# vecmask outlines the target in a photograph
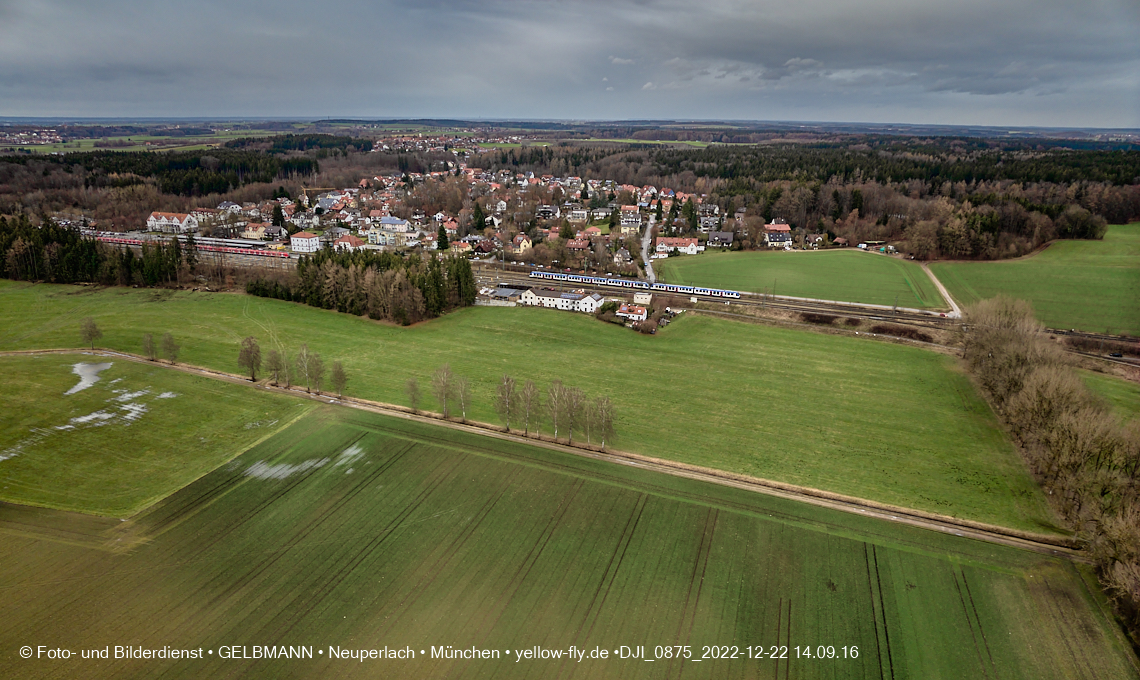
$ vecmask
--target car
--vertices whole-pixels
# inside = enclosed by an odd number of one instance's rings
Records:
[[[1109,354],[1110,357],[1117,358],[1122,358],[1123,354],[1119,352],[1114,352]]]

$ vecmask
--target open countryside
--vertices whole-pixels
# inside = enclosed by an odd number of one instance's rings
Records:
[[[950,356],[914,347],[684,315],[656,336],[642,336],[586,316],[535,309],[468,308],[428,323],[402,328],[301,305],[241,295],[0,283],[0,350],[74,347],[78,319],[91,315],[105,332],[100,346],[137,353],[143,333],[174,329],[182,345],[182,362],[234,373],[240,339],[255,334],[265,347],[295,352],[302,342],[329,360],[341,360],[351,376],[349,395],[406,406],[405,381],[416,376],[425,386],[433,370],[445,363],[472,381],[473,405],[467,417],[487,422],[497,421],[491,402],[496,383],[504,373],[545,386],[555,378],[595,395],[608,395],[617,406],[618,449],[1047,535],[1060,531],[1052,512],[989,409]],[[519,356],[541,356],[544,360],[521,365]]]
[[[67,519],[49,510],[0,514],[7,554],[0,564],[0,619],[7,636],[100,649],[124,640],[149,648],[174,639],[184,648],[267,644],[310,645],[313,659],[157,661],[165,677],[221,676],[463,677],[871,677],[1136,678],[1136,669],[1084,567],[1064,560],[568,454],[326,405],[125,523],[86,524],[88,543],[58,540],[55,529]],[[657,646],[690,645],[691,660],[520,663],[514,657],[471,663],[418,655],[432,644],[493,649],[644,646],[652,660]],[[8,653],[0,658],[0,676],[34,678],[93,673],[119,677],[137,672],[138,662],[109,659],[29,665]],[[416,660],[361,663],[328,659],[325,648],[349,645],[356,649],[413,648]],[[836,658],[797,658],[796,647],[831,648]],[[706,648],[735,648],[736,659],[713,659]],[[132,541],[131,550],[108,550],[98,541]],[[247,396],[253,389],[222,383],[217,390]],[[130,467],[127,461],[109,461],[111,469]],[[653,616],[629,616],[648,607]]]
[[[918,264],[898,258],[850,249],[822,251],[705,253],[697,256],[679,256],[655,261],[654,269],[666,283],[720,288],[766,294],[878,305],[935,309],[948,308],[931,280]]]
[[[1039,319],[1049,327],[1061,329],[1076,329],[1100,333],[1140,335],[1140,223],[1110,226],[1103,240],[1070,240],[1054,242],[1042,251],[1017,260],[988,262],[943,262],[931,264],[931,268],[959,304],[968,304],[1001,294],[1031,301]]]

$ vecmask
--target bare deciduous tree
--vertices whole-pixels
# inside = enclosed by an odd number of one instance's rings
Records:
[[[594,428],[596,436],[600,439],[602,448],[604,449],[608,440],[612,440],[615,434],[614,423],[614,408],[611,400],[604,396],[597,399],[594,406],[596,421]]]
[[[265,362],[265,368],[270,377],[271,382],[275,385],[279,385],[284,369],[284,362],[280,353],[275,349],[271,349],[267,354]]]
[[[80,325],[81,339],[83,344],[88,344],[93,351],[94,343],[104,335],[95,322],[92,317],[87,317],[82,320]]]
[[[529,434],[529,429],[533,421],[537,431],[539,422],[539,415],[541,412],[541,392],[533,382],[528,379],[520,391],[520,407],[524,425],[524,434]]]
[[[157,349],[152,334],[148,333],[143,335],[142,346],[143,353],[149,361],[154,361],[157,359]]]
[[[256,380],[256,374],[261,366],[261,354],[259,346],[255,337],[249,336],[242,341],[238,359],[238,365],[249,372],[251,381]]]
[[[574,429],[582,424],[586,402],[586,397],[580,388],[572,387],[565,390],[565,418],[568,435],[568,443],[572,443]]]
[[[175,341],[171,333],[167,332],[163,335],[162,342],[162,353],[171,365],[175,364],[179,353],[180,347]]]
[[[557,440],[558,436],[559,426],[564,423],[565,417],[566,388],[562,385],[561,381],[556,379],[550,385],[547,392],[547,400],[546,407],[551,419],[555,440]]]
[[[310,379],[309,366],[312,356],[308,349],[307,344],[301,344],[296,360],[296,374],[299,379],[304,379],[306,386],[306,391],[311,393],[311,384]]]
[[[453,383],[454,377],[451,371],[449,364],[444,364],[434,373],[431,381],[433,393],[440,407],[443,418],[446,419],[450,416],[450,401],[453,396]]]
[[[511,421],[516,415],[518,400],[517,387],[516,382],[510,375],[504,374],[499,382],[496,393],[495,404],[495,408],[504,424],[505,428],[509,433]]]
[[[347,376],[340,361],[334,361],[332,366],[331,375],[331,381],[333,388],[337,393],[338,397],[343,396],[344,389],[347,383]]]
[[[309,378],[313,388],[317,394],[321,394],[321,388],[325,373],[325,366],[322,358],[320,354],[314,353],[310,355],[309,364]]]
[[[459,376],[456,378],[455,389],[456,397],[459,403],[461,410],[461,417],[463,422],[466,422],[466,411],[470,403],[471,394],[470,393],[470,381],[464,376]]]
[[[410,407],[413,412],[418,412],[418,408],[420,397],[420,389],[417,380],[414,378],[409,378],[406,384],[406,390],[409,400]]]

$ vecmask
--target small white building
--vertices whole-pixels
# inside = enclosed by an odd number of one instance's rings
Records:
[[[524,292],[519,298],[519,304],[587,313],[594,314],[604,301],[604,297],[596,293],[588,295],[583,292],[562,292],[549,288],[533,288]]]
[[[320,237],[314,234],[302,231],[292,235],[290,241],[291,248],[294,252],[301,253],[316,253],[320,246]]]
[[[168,233],[180,234],[197,231],[198,227],[198,219],[189,214],[157,212],[152,212],[147,220],[147,231],[157,231]]]
[[[647,312],[646,308],[636,305],[622,304],[615,313],[618,316],[626,318],[630,320],[639,322],[647,319]]]
[[[704,250],[704,247],[699,245],[698,239],[694,238],[670,237],[657,237],[655,250],[659,253],[667,253],[675,250],[687,254],[694,255]]]

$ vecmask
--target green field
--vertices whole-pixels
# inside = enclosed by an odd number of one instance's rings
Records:
[[[855,250],[829,250],[823,251],[767,252],[707,252],[696,256],[681,256],[656,261],[653,268],[663,281],[676,284],[711,287],[758,293],[879,305],[937,309],[948,308],[933,283],[921,267],[909,261]]]
[[[1118,416],[1124,419],[1140,418],[1140,384],[1112,376],[1082,370],[1081,377],[1090,390],[1104,399]]]
[[[967,304],[1002,294],[1030,301],[1039,319],[1049,327],[1121,334],[1140,335],[1140,223],[1123,226],[1111,226],[1102,241],[1075,240],[1055,242],[1043,251],[1017,260],[993,262],[958,262],[935,263],[930,266],[942,283],[960,304]]]
[[[96,527],[72,521],[62,513],[0,506],[5,554],[0,563],[0,677],[186,677],[753,678],[1137,678],[1134,660],[1084,572],[1064,560],[727,488],[418,423],[325,406],[128,522]],[[22,660],[14,650],[26,644],[82,650],[125,645],[203,650],[203,660]],[[643,646],[651,660],[662,646],[688,646],[693,660],[519,661],[505,650],[573,647],[591,650]],[[223,645],[252,657],[255,646],[309,646],[311,660],[219,659]],[[330,649],[413,649],[415,660],[330,660]],[[477,661],[432,659],[432,647],[496,649],[501,658]],[[91,541],[131,541],[131,550],[112,550],[55,539],[64,525],[89,532]],[[840,659],[797,658],[796,647],[829,647]],[[744,658],[701,659],[715,645]],[[749,649],[767,656],[786,647],[788,659],[748,658]],[[858,648],[858,658],[843,658],[843,648]],[[225,385],[243,396],[254,390]]]
[[[284,396],[257,391],[237,392],[211,380],[148,364],[76,354],[0,358],[3,389],[0,393],[0,501],[86,512],[124,518],[189,483],[305,412],[305,406]],[[80,362],[110,362],[95,384],[73,394],[64,394],[80,382],[71,367]],[[176,445],[169,439],[170,431],[180,432]]]
[[[633,452],[817,488],[897,505],[1035,531],[1056,532],[1056,520],[994,416],[951,357],[922,349],[855,337],[842,337],[685,315],[659,335],[646,337],[583,315],[537,309],[469,308],[414,327],[400,328],[305,306],[237,294],[88,288],[0,282],[0,350],[77,346],[79,320],[91,315],[106,333],[100,345],[139,353],[142,334],[171,330],[182,345],[182,361],[235,373],[239,341],[250,334],[259,337],[263,350],[282,347],[293,354],[303,341],[329,361],[341,359],[350,377],[348,394],[390,403],[406,404],[404,384],[416,376],[427,396],[431,373],[444,362],[472,381],[472,418],[494,423],[492,396],[503,373],[544,386],[556,377],[593,395],[608,395],[617,406],[617,447]],[[434,408],[432,397],[425,396],[425,408]]]

